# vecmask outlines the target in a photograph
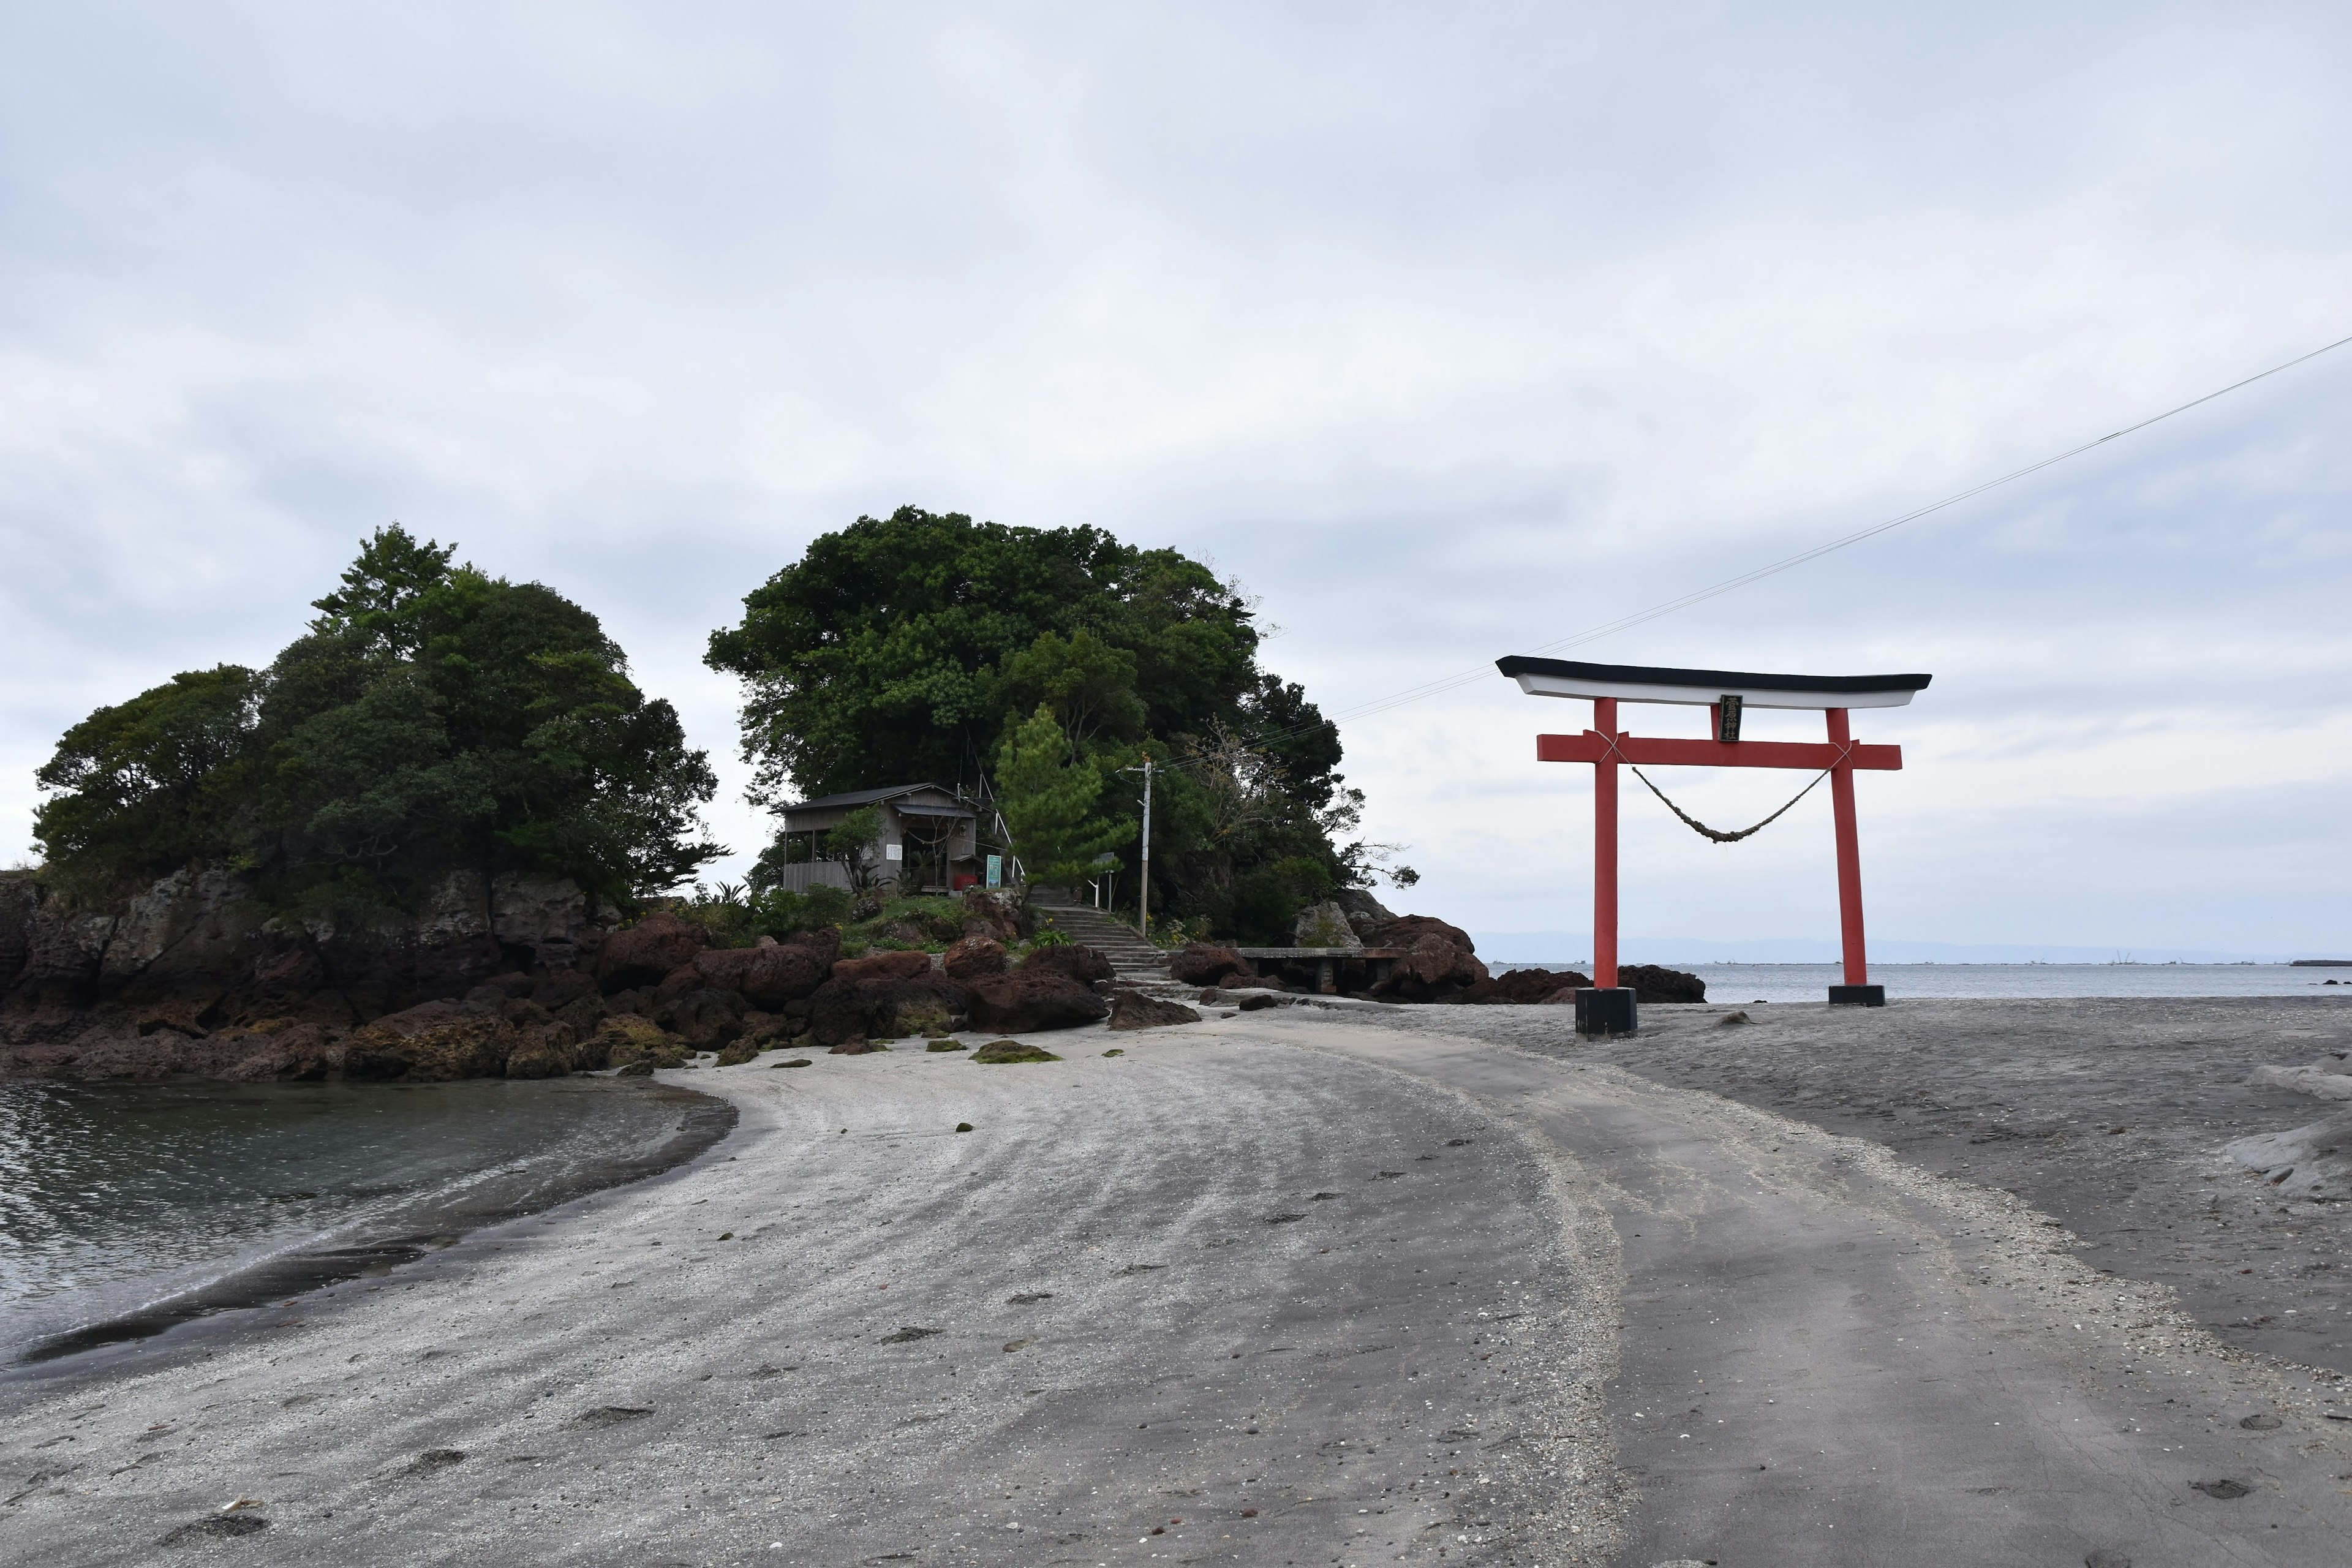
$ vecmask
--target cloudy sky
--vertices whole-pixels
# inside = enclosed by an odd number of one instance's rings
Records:
[[[185,668],[268,659],[370,529],[396,518],[499,574],[548,582],[598,612],[729,779],[713,823],[745,851],[766,832],[737,795],[733,688],[699,665],[704,636],[814,534],[906,502],[1040,527],[1083,522],[1209,557],[1263,597],[1272,663],[1338,714],[1669,598],[2014,468],[2352,332],[2351,16],[2339,7],[1535,5],[775,6],[101,5],[79,0],[0,12],[0,858],[30,852],[31,772],[69,722]],[[1933,671],[1922,700],[1858,726],[1908,762],[1860,788],[1872,927],[1886,942],[2254,954],[2352,952],[2351,347],[1884,538],[1580,650],[1593,659],[1818,672]],[[1349,773],[1423,879],[1408,900],[1528,957],[1580,957],[1589,912],[1589,770],[1536,764],[1531,735],[1587,723],[1585,704],[1530,700],[1494,679],[1346,721]],[[1628,796],[1625,925],[1661,956],[1834,938],[1827,801],[1819,794],[1755,840],[1718,848]],[[1790,774],[1662,778],[1700,816],[1742,826],[1785,799]],[[1639,731],[1698,733],[1691,710],[1630,710]]]

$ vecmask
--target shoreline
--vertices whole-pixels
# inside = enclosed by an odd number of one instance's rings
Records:
[[[927,1565],[1307,1561],[1604,1564],[1717,1558],[1768,1568],[1839,1561],[1935,1561],[1965,1538],[1982,1560],[2336,1563],[2352,1512],[2335,1479],[2352,1465],[2345,1384],[2218,1338],[2163,1285],[2135,1279],[2095,1227],[1925,1158],[1908,1122],[1856,1135],[1759,1104],[1780,1068],[1818,1067],[1857,1108],[1872,1083],[1937,1089],[1951,1073],[2066,1076],[2096,1052],[2053,1053],[2004,1005],[1938,1003],[1731,1026],[1718,1005],[1643,1011],[1650,1035],[1585,1050],[1557,1007],[1406,1008],[1291,1006],[1132,1034],[1096,1027],[1030,1037],[1065,1060],[993,1068],[919,1049],[693,1072],[740,1109],[735,1136],[664,1175],[483,1231],[385,1279],[352,1281],[309,1297],[303,1315],[147,1364],[0,1390],[0,1541],[86,1563],[146,1563],[159,1542],[236,1532],[247,1560],[574,1563],[906,1561]],[[2223,1018],[2116,1003],[2053,1026],[2117,1041],[2100,1059],[2159,1100]],[[2252,1020],[2241,1048],[2258,1053],[2321,1009],[2218,1004]],[[1739,1095],[1665,1081],[1701,1069],[1757,1078]],[[2251,1087],[2256,1110],[2309,1099]]]
[[[474,1232],[561,1207],[583,1196],[641,1181],[692,1162],[732,1132],[740,1113],[730,1101],[681,1083],[614,1085],[618,1091],[676,1102],[682,1115],[678,1128],[658,1145],[635,1155],[574,1167],[566,1178],[523,1201],[480,1208],[468,1202],[437,1205],[422,1198],[393,1226],[382,1221],[321,1233],[194,1287],[33,1342],[0,1366],[0,1383],[104,1368],[121,1352],[162,1342],[201,1325],[231,1334],[243,1331],[222,1317],[278,1302],[290,1309],[310,1293],[362,1278],[385,1276],[457,1244]]]

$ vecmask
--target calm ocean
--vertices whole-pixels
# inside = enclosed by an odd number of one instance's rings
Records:
[[[145,1317],[152,1327],[205,1307],[247,1304],[264,1285],[279,1297],[333,1275],[379,1271],[475,1226],[657,1169],[708,1144],[733,1117],[722,1101],[640,1082],[565,1079],[537,1081],[476,1080],[437,1085],[0,1083],[0,1367],[59,1337]]]
[[[1870,980],[1885,986],[1888,998],[1971,998],[2313,995],[2352,999],[2352,968],[2314,968],[2275,964],[2116,963],[2073,964],[1895,963],[1872,965]],[[1706,983],[1709,1001],[1825,1002],[1827,987],[1843,980],[1835,963],[1668,964],[1696,974]],[[1539,964],[1497,964],[1496,968],[1585,969],[1584,965],[1551,963]]]

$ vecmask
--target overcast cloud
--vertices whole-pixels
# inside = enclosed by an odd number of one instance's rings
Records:
[[[1207,556],[1263,596],[1271,663],[1334,712],[1544,643],[1935,499],[2352,332],[2346,14],[2341,7],[1185,6],[121,6],[12,5],[0,24],[0,848],[28,853],[33,771],[67,724],[185,668],[268,659],[371,529],[395,518],[498,574],[545,581],[596,611],[729,779],[713,822],[747,856],[767,831],[738,795],[732,685],[700,667],[704,637],[814,534],[906,502],[1030,526],[1086,522]],[[2351,348],[1984,499],[1580,653],[1609,660],[1824,672],[1933,671],[1921,701],[1856,726],[1906,748],[1906,772],[1863,780],[1863,845],[1874,934],[1892,941],[2349,954]],[[1586,931],[1590,770],[1535,764],[1533,733],[1585,727],[1586,705],[1527,700],[1500,679],[1347,723],[1348,773],[1423,879],[1407,901],[1484,933]],[[1835,936],[1826,798],[1727,849],[1628,795],[1627,930],[1716,944]],[[1667,784],[1700,816],[1741,826],[1785,799],[1787,774],[1683,775]],[[1637,731],[1697,733],[1691,710],[1629,710]]]

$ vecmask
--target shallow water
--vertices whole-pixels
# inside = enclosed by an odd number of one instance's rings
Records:
[[[1977,998],[2307,995],[2352,999],[2352,968],[2296,967],[2282,964],[2116,963],[2061,964],[1890,963],[1872,965],[1870,980],[1885,986],[1888,998]],[[1842,969],[1835,963],[1713,964],[1678,965],[1706,981],[1710,1002],[1825,1002],[1828,986],[1843,982]],[[1555,963],[1541,964],[1503,964],[1496,968],[1582,968],[1586,966]]]
[[[47,1340],[130,1315],[267,1265],[286,1276],[299,1258],[341,1248],[355,1269],[377,1266],[386,1243],[423,1246],[496,1217],[524,1212],[657,1166],[709,1100],[653,1086],[593,1079],[532,1081],[478,1080],[436,1085],[0,1083],[0,1365]]]

